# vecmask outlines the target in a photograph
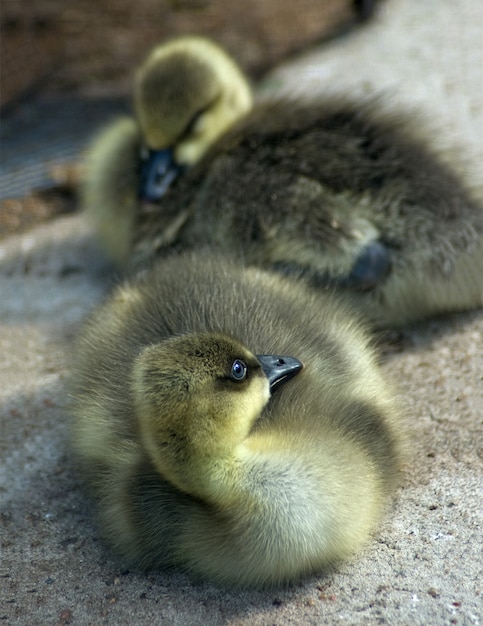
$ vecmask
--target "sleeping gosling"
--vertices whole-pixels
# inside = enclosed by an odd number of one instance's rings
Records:
[[[355,307],[376,325],[395,328],[438,314],[475,308],[483,305],[483,209],[458,178],[418,136],[416,125],[403,114],[387,114],[375,103],[369,106],[341,98],[298,103],[281,99],[252,107],[249,87],[241,73],[217,46],[199,38],[182,38],[157,48],[139,70],[135,89],[136,119],[122,121],[106,131],[94,146],[84,201],[109,254],[128,271],[149,265],[153,258],[176,249],[188,249],[209,245],[229,254],[237,250],[249,263],[305,280],[317,288],[335,288],[349,294]],[[226,96],[209,97],[213,90]],[[139,156],[148,147],[145,161]]]

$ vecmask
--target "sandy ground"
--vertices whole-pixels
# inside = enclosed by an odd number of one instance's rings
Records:
[[[0,621],[5,624],[34,625],[141,624],[196,625],[383,624],[402,625],[479,624],[483,617],[481,592],[482,496],[483,314],[479,311],[427,322],[404,332],[401,343],[386,350],[382,365],[397,382],[414,429],[413,457],[402,485],[380,528],[364,551],[334,571],[307,580],[291,588],[264,592],[225,591],[178,573],[144,574],[123,569],[98,538],[89,506],[66,453],[65,366],[70,340],[82,318],[107,290],[110,276],[80,215],[60,219],[0,242],[0,372],[1,504]],[[395,103],[421,107],[434,128],[445,129],[434,141],[462,145],[458,166],[475,185],[481,185],[483,141],[483,4],[475,0],[443,1],[389,0],[376,21],[363,31],[311,53],[274,73],[272,83],[282,89],[308,91],[346,88],[362,94],[386,91]]]

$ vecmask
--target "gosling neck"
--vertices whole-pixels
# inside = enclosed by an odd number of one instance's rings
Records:
[[[141,435],[144,446],[159,473],[180,490],[193,496],[214,503],[225,502],[234,495],[244,481],[243,477],[250,459],[250,448],[244,440],[248,435],[249,428],[239,424],[238,432],[232,431],[229,438],[218,432],[202,427],[215,419],[207,418],[206,414],[193,418],[193,412],[183,415],[178,411],[174,419],[166,422],[191,420],[198,424],[197,431],[192,433],[170,430],[153,432],[152,429],[141,428]]]

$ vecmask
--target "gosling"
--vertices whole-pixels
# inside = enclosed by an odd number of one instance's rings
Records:
[[[73,450],[96,495],[101,527],[108,542],[123,556],[127,565],[145,568],[178,567],[219,584],[240,587],[271,587],[300,579],[351,556],[369,539],[394,489],[405,454],[405,430],[399,402],[378,367],[365,329],[343,303],[275,274],[204,254],[185,254],[158,261],[155,267],[117,289],[86,323],[74,352],[72,378]]]
[[[147,266],[154,256],[176,249],[188,249],[207,244],[229,254],[238,249],[247,262],[306,280],[317,288],[336,288],[349,294],[355,306],[378,326],[395,328],[442,313],[472,309],[483,305],[483,209],[457,177],[420,139],[404,115],[391,115],[341,98],[299,103],[280,100],[251,108],[251,95],[243,76],[220,48],[201,39],[181,39],[156,49],[139,70],[135,91],[137,123],[130,119],[108,129],[94,146],[85,202],[108,251],[115,260],[128,269]],[[145,162],[139,159],[143,145],[163,152],[152,152]],[[226,91],[226,98],[205,95]]]

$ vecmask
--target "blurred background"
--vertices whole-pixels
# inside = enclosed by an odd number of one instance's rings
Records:
[[[245,0],[241,2],[225,0],[83,0],[68,3],[63,0],[0,0],[0,113],[1,117],[0,190],[0,236],[23,229],[49,216],[69,209],[69,194],[77,172],[69,164],[76,162],[94,131],[113,116],[130,110],[130,93],[133,71],[154,45],[167,38],[189,33],[205,34],[222,44],[235,58],[253,81],[260,79],[269,69],[313,44],[327,41],[335,36],[348,35],[373,14],[375,0]],[[55,194],[44,192],[56,184]]]
[[[96,89],[103,90],[125,88],[133,69],[154,45],[166,38],[188,33],[201,33],[218,41],[232,54],[249,74],[256,77],[287,56],[337,32],[353,23],[355,18],[369,16],[374,2],[360,2],[349,0],[249,0],[238,2],[227,0],[129,0],[78,0],[74,3],[67,3],[62,0],[1,0],[1,17],[2,58],[1,62],[2,88],[1,101],[2,107],[30,87],[37,86],[50,91]]]

